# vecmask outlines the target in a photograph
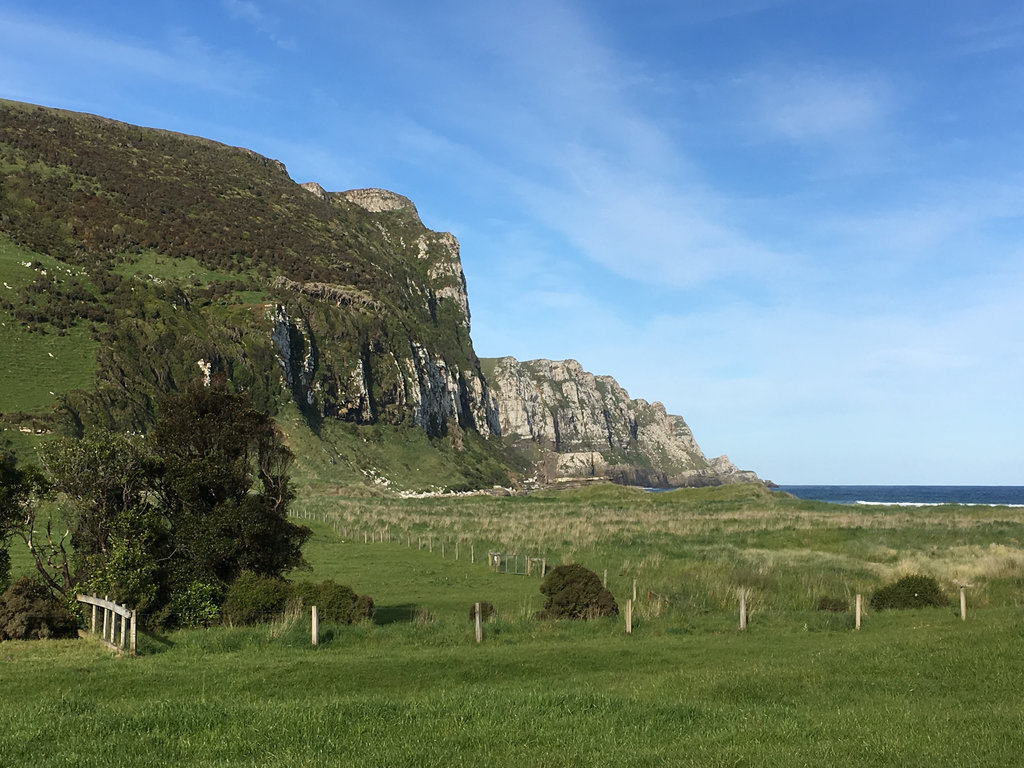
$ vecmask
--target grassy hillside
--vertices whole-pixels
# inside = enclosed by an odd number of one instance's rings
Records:
[[[160,396],[202,379],[206,365],[234,391],[245,391],[256,406],[288,422],[297,410],[305,432],[290,429],[307,480],[331,486],[355,483],[373,488],[376,476],[402,488],[477,487],[508,481],[511,466],[499,444],[462,436],[479,428],[480,413],[469,408],[480,373],[459,299],[461,271],[455,240],[425,228],[411,203],[373,213],[340,194],[315,194],[297,184],[279,162],[201,138],[133,126],[93,116],[0,100],[0,423],[4,435],[27,459],[46,434],[79,434],[94,428],[144,432],[152,425]],[[369,457],[354,456],[352,425],[366,427],[382,449]],[[400,463],[391,471],[390,457],[421,465],[421,478]],[[459,414],[444,411],[446,401],[464,408]]]

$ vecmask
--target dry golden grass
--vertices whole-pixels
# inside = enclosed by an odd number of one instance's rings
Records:
[[[489,549],[527,556],[546,557],[549,563],[580,561],[600,574],[607,569],[609,585],[617,595],[626,595],[638,578],[643,596],[661,596],[662,606],[683,604],[696,609],[716,609],[736,603],[736,588],[751,589],[751,600],[763,608],[813,607],[823,595],[851,599],[910,572],[934,576],[953,594],[961,583],[973,584],[972,600],[1013,600],[1024,580],[1024,509],[1000,507],[853,507],[802,501],[755,486],[684,490],[654,495],[635,489],[596,486],[587,489],[504,498],[480,496],[413,499],[308,496],[296,507],[333,524],[341,534],[357,540],[398,539],[435,547],[473,546],[479,558]]]

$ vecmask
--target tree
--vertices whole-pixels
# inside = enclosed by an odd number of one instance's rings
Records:
[[[64,505],[63,513],[71,534],[72,556],[67,571],[71,582],[84,591],[107,595],[144,612],[166,599],[163,566],[170,550],[169,531],[166,521],[154,506],[152,488],[157,465],[139,437],[98,430],[79,439],[61,439],[50,444],[43,450],[43,461],[54,490],[63,495]]]
[[[64,593],[70,585],[70,575],[67,570],[67,550],[64,544],[67,534],[54,541],[51,521],[47,522],[45,533],[46,542],[39,542],[36,523],[40,502],[49,492],[48,483],[38,468],[31,466],[19,467],[16,457],[11,452],[1,451],[0,456],[0,585],[5,585],[9,582],[10,564],[8,548],[11,538],[16,535],[23,540],[34,557],[37,569],[48,585]],[[55,566],[48,570],[47,565]]]
[[[287,520],[287,508],[294,495],[287,472],[292,457],[269,415],[251,407],[246,396],[227,393],[222,386],[193,387],[182,393],[165,396],[158,406],[158,418],[149,443],[158,462],[155,485],[158,507],[169,522],[174,549],[170,561],[172,588],[183,588],[195,582],[229,584],[243,571],[274,577],[304,563],[300,549],[312,532]]]

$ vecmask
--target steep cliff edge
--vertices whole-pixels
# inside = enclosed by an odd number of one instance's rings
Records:
[[[0,428],[16,435],[56,433],[79,435],[96,428],[145,432],[153,422],[162,394],[200,383],[247,393],[254,404],[284,423],[309,481],[339,486],[365,482],[426,491],[513,484],[537,460],[547,476],[606,476],[619,482],[658,486],[705,484],[756,478],[721,459],[706,460],[682,419],[667,415],[660,405],[631,400],[612,378],[588,375],[574,362],[499,360],[488,365],[495,372],[489,384],[470,338],[470,309],[457,238],[426,228],[412,200],[381,188],[329,192],[316,182],[295,183],[281,162],[218,142],[77,113],[0,100],[0,323],[0,358],[32,361],[0,371]],[[75,359],[73,375],[60,367]]]
[[[632,398],[612,377],[592,375],[574,360],[559,361],[537,360],[522,362],[506,357],[484,360],[482,366],[496,404],[502,435],[521,450],[532,452],[547,481],[565,477],[606,477],[616,482],[653,487],[697,486],[759,481],[755,473],[738,470],[725,456],[710,460],[705,457],[682,417],[667,414],[663,405]]]

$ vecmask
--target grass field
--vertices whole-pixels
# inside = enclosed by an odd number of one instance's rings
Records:
[[[296,511],[332,515],[329,523],[309,522],[315,533],[305,552],[313,568],[293,578],[335,578],[375,598],[379,610],[374,624],[321,627],[321,646],[311,647],[306,614],[255,628],[215,628],[142,638],[140,658],[118,658],[91,641],[0,644],[0,765],[106,765],[123,761],[146,766],[363,765],[457,766],[700,765],[999,766],[1015,764],[1024,745],[1024,710],[1018,702],[1024,675],[1019,539],[1021,510],[1002,508],[861,509],[802,502],[743,488],[651,495],[614,487],[520,498],[400,499],[307,498]],[[608,562],[610,585],[622,604],[637,577],[642,593],[633,635],[625,635],[621,618],[578,624],[532,620],[541,603],[540,578],[492,573],[483,562],[469,563],[466,543],[478,553],[489,546],[539,548],[553,562],[578,558],[600,573]],[[955,573],[971,574],[968,621],[961,621],[954,607],[916,611],[869,612],[859,633],[850,614],[820,613],[809,603],[820,589],[869,590],[904,570],[926,570],[940,578],[952,597]],[[495,603],[499,619],[485,625],[485,642],[476,646],[467,612],[476,599]],[[753,613],[748,631],[737,631],[736,584],[750,590]],[[671,599],[655,612],[646,599],[646,584],[656,585]],[[390,525],[392,542],[363,543]],[[721,590],[719,597],[698,597],[709,586]],[[450,543],[460,539],[460,559],[455,561]]]

